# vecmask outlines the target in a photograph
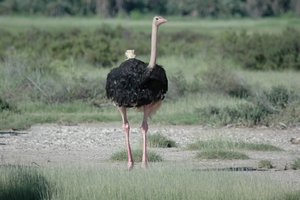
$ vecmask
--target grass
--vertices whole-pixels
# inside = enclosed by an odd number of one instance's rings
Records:
[[[295,170],[299,170],[300,168],[300,158],[296,159],[293,165],[293,167]]]
[[[156,134],[148,134],[147,137],[147,146],[151,148],[168,148],[177,147],[177,146],[174,140],[169,139],[166,137],[158,133]]]
[[[283,151],[283,150],[279,148],[272,145],[267,144],[253,143],[248,143],[240,141],[241,142],[234,142],[230,141],[213,139],[214,140],[202,141],[198,141],[194,143],[189,144],[187,147],[188,150],[213,150],[217,149],[230,150],[242,150],[261,151]]]
[[[125,150],[121,150],[123,151],[119,151],[112,154],[110,158],[111,161],[127,161],[128,159],[127,155],[127,151]],[[147,150],[147,161],[150,162],[162,162],[163,160],[161,156],[156,153],[152,151]],[[134,149],[133,151],[132,149],[132,154],[134,162],[141,162],[142,160],[142,149]]]
[[[272,181],[268,175],[253,176],[252,174],[217,171],[204,171],[192,170],[186,167],[176,168],[162,167],[154,169],[129,171],[117,169],[107,169],[94,166],[83,166],[79,167],[58,167],[52,168],[48,167],[38,168],[34,170],[34,174],[43,174],[44,178],[54,186],[48,188],[52,194],[51,199],[91,199],[154,199],[173,199],[171,200],[184,199],[190,200],[199,199],[246,199],[297,199],[298,192],[290,191],[287,184]],[[0,184],[6,186],[0,188],[2,193],[14,187],[5,180],[11,179],[8,175],[14,173],[18,174],[20,169],[22,175],[27,177],[24,181],[16,180],[24,190],[19,190],[15,192],[25,194],[22,199],[30,199],[30,194],[28,189],[26,180],[29,180],[28,175],[33,173],[31,170],[26,170],[30,167],[22,166],[24,167],[0,167]],[[41,192],[41,196],[32,199],[47,199],[47,194]],[[14,199],[14,193],[8,193],[7,199]]]
[[[46,178],[42,172],[32,167],[22,166],[4,165],[0,165],[0,199],[6,200],[32,200],[51,199],[54,192],[54,185],[49,182]]]
[[[237,150],[241,150],[270,151],[282,151],[282,149],[276,147],[271,145],[266,144],[262,144],[239,142],[235,142],[219,140],[213,139],[214,140],[202,141],[197,141],[194,143],[188,144],[186,149],[191,150],[201,150],[201,151],[197,153],[196,158],[201,159],[219,159],[223,160],[242,159],[249,159],[249,157],[245,154],[241,152],[237,152]]]
[[[300,28],[300,22],[299,18],[273,18],[251,19],[237,19],[225,20],[219,19],[217,20],[209,19],[189,18],[167,17],[168,21],[166,28],[161,30],[167,32],[176,31],[191,30],[197,32],[217,34],[226,30],[231,30],[233,29],[239,31],[246,30],[250,32],[254,32],[277,33],[287,26],[291,26],[296,28]],[[140,20],[116,19],[83,18],[84,17],[68,17],[62,18],[56,17],[51,18],[42,16],[0,16],[0,24],[4,27],[13,30],[20,31],[29,29],[31,27],[38,27],[38,28],[55,30],[60,29],[67,29],[76,28],[93,30],[99,27],[103,24],[108,24],[112,26],[116,26],[121,25],[135,31],[144,31],[149,32],[151,27],[150,25],[152,16],[148,16]]]
[[[269,169],[273,168],[273,166],[271,162],[271,161],[264,159],[265,160],[260,160],[258,164],[258,168],[264,168]]]

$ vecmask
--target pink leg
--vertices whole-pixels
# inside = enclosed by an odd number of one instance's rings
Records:
[[[152,104],[148,104],[150,105],[144,106],[144,116],[141,128],[142,129],[143,143],[143,148],[142,163],[142,167],[146,169],[147,167],[147,143],[146,136],[148,129],[148,118]]]
[[[122,117],[122,121],[123,125],[122,125],[124,132],[125,130],[126,138],[126,143],[128,158],[128,169],[131,170],[133,168],[134,164],[133,157],[132,159],[132,154],[130,146],[129,137],[130,128],[127,117],[126,112],[126,107],[119,107],[120,112]]]

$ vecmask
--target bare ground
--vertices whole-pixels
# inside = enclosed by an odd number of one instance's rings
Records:
[[[194,169],[223,169],[227,168],[236,169],[246,169],[251,170],[244,173],[251,173],[258,176],[262,173],[269,175],[274,180],[288,183],[294,189],[300,190],[300,170],[293,170],[289,168],[295,160],[300,158],[300,144],[291,144],[290,138],[300,138],[300,127],[295,127],[288,129],[282,130],[278,128],[271,129],[266,127],[246,128],[227,128],[215,129],[196,125],[192,126],[180,126],[150,125],[149,134],[154,133],[160,133],[175,141],[180,146],[177,148],[172,148],[164,149],[160,148],[150,149],[161,155],[165,161],[160,163],[150,163],[148,167],[153,168],[161,166],[185,166]],[[100,123],[98,124],[60,125],[50,124],[36,125],[25,131],[0,131],[0,164],[19,164],[43,166],[56,166],[92,164],[101,167],[116,167],[126,169],[126,163],[120,162],[112,162],[108,161],[109,157],[115,152],[125,149],[125,137],[120,123]],[[278,152],[268,152],[244,151],[252,159],[246,160],[199,160],[195,158],[197,151],[188,151],[183,148],[188,144],[200,140],[216,139],[217,138],[233,141],[240,141],[270,144],[285,150]],[[131,126],[131,134],[130,136],[132,148],[139,148],[141,143],[141,133],[138,125],[135,124]],[[268,170],[262,170],[257,168],[258,162],[263,159],[270,160],[275,168]],[[136,168],[139,168],[140,163],[136,163]]]

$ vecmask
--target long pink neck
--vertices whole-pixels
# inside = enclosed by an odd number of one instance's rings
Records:
[[[156,63],[156,50],[157,36],[158,26],[157,26],[154,24],[152,24],[152,28],[151,43],[151,52],[150,61],[148,67],[152,68],[153,69]]]

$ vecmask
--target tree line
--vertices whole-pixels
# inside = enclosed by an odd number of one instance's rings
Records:
[[[33,14],[52,16],[86,16],[99,15],[102,17],[125,17],[138,18],[145,14],[154,13],[165,15],[190,16],[199,17],[225,18],[236,17],[256,17],[279,16],[283,14],[300,15],[300,0],[0,0],[0,15],[20,14],[21,15],[35,15]]]

